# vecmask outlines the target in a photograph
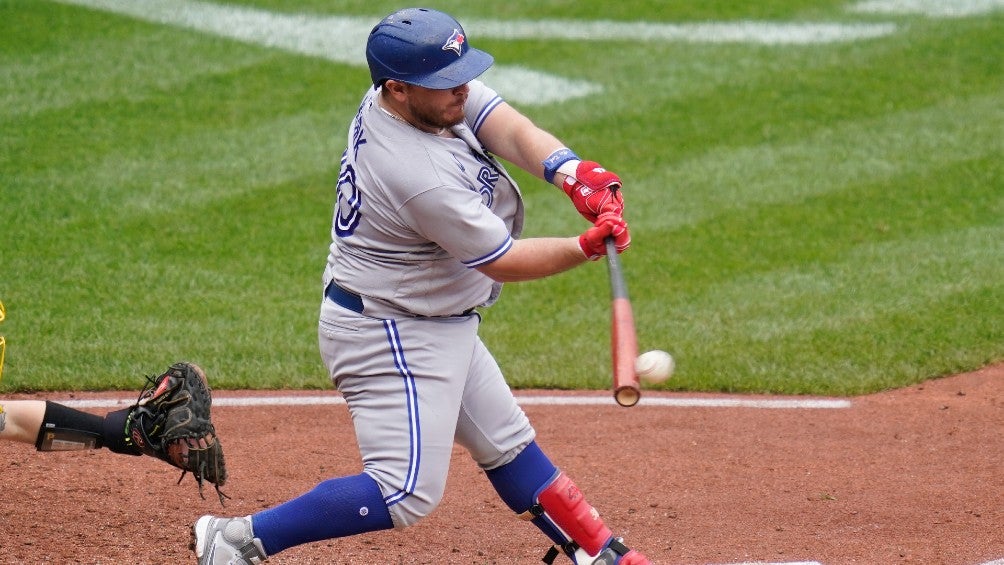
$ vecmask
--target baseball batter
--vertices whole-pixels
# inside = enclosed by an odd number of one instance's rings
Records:
[[[478,337],[479,309],[496,302],[504,282],[538,280],[605,255],[604,239],[612,236],[619,252],[630,244],[617,177],[594,162],[582,160],[475,78],[491,67],[493,57],[470,46],[462,26],[448,14],[426,9],[404,9],[385,18],[371,32],[365,49],[373,82],[350,126],[339,173],[330,249],[324,274],[319,326],[319,349],[333,382],[348,404],[363,462],[361,474],[327,480],[297,498],[251,516],[231,518],[203,516],[193,526],[193,545],[200,563],[257,563],[294,545],[414,524],[434,510],[443,496],[454,442],[466,448],[505,502],[517,515],[534,523],[554,544],[544,557],[549,564],[562,552],[576,564],[644,564],[650,561],[615,537],[571,480],[552,463],[535,442],[535,431],[515,400],[494,358]],[[520,191],[496,156],[561,187],[592,226],[578,237],[520,239],[525,214]]]

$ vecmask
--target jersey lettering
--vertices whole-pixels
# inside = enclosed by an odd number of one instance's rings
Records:
[[[500,177],[498,172],[494,168],[483,166],[478,173],[478,180],[480,184],[480,191],[484,204],[491,209],[494,199],[494,189]]]
[[[336,233],[339,237],[347,237],[352,235],[358,226],[362,216],[360,209],[362,202],[362,195],[357,186],[355,170],[352,164],[358,157],[358,153],[362,145],[367,143],[362,125],[362,115],[365,104],[360,106],[352,125],[352,161],[350,162],[347,149],[343,153],[341,161],[341,167],[336,188],[336,200],[334,228]]]
[[[364,132],[362,125],[362,118],[363,112],[367,105],[365,101],[360,105],[351,126],[352,130],[353,159],[358,160],[358,152],[361,146],[367,142],[363,136]]]
[[[469,183],[468,188],[480,194],[484,205],[491,208],[494,201],[494,194],[495,188],[500,178],[500,174],[494,167],[492,163],[476,152],[472,151],[471,155],[475,157],[482,165],[476,176],[478,186]],[[453,154],[454,159],[461,172],[467,172],[466,168],[456,154]]]

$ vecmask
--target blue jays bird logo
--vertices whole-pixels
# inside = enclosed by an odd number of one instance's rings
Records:
[[[462,49],[465,42],[465,37],[458,29],[454,29],[452,34],[441,49],[445,51],[449,50],[455,52],[459,57],[462,53]]]

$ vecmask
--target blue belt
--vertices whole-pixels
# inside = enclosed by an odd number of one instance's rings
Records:
[[[340,306],[356,313],[362,314],[364,309],[363,301],[361,296],[342,287],[333,281],[331,281],[325,290],[325,296]],[[475,308],[471,308],[459,314],[443,316],[432,316],[435,317],[462,317],[470,315],[475,312]]]
[[[333,281],[325,288],[325,296],[337,304],[342,307],[360,314],[363,314],[363,301],[361,296],[345,289],[341,287]]]

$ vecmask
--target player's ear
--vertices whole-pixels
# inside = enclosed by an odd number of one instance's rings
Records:
[[[394,97],[399,98],[405,95],[407,91],[407,84],[393,79],[389,79],[384,82],[383,88],[385,92]]]

